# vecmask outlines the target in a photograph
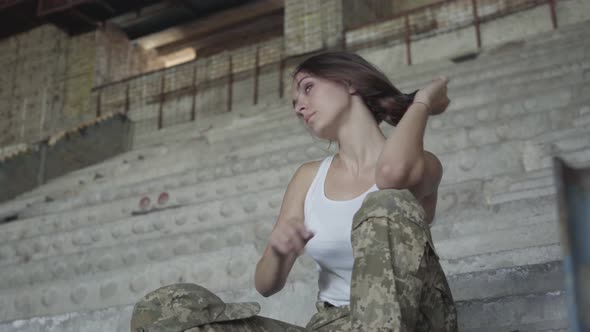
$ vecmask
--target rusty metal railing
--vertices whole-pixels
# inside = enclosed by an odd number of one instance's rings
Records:
[[[406,63],[412,66],[412,55],[411,50],[412,36],[434,32],[438,30],[443,30],[463,28],[473,26],[475,30],[475,37],[477,44],[477,48],[481,50],[482,44],[480,26],[483,22],[489,21],[506,15],[544,5],[548,5],[550,17],[554,29],[557,29],[558,25],[556,11],[556,0],[516,0],[503,2],[503,8],[482,16],[479,12],[479,5],[477,0],[443,0],[387,16],[371,22],[347,28],[344,33],[355,32],[361,31],[366,28],[394,20],[403,20],[403,24],[400,24],[388,34],[381,38],[374,38],[364,42],[345,44],[347,50],[353,51],[397,40],[403,40],[406,46]],[[438,21],[434,15],[430,16],[427,13],[432,13],[444,6],[451,6],[454,4],[460,4],[471,7],[471,17],[453,17],[452,24],[445,27]],[[428,21],[419,25],[418,23],[411,24],[412,17],[419,17],[414,21]]]

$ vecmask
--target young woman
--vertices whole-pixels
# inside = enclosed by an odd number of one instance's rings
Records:
[[[435,79],[426,87],[407,95],[400,92],[380,71],[356,54],[344,52],[326,52],[309,58],[298,66],[293,75],[293,110],[313,136],[338,143],[338,152],[322,160],[305,163],[298,168],[287,187],[278,218],[265,250],[256,267],[255,287],[264,296],[271,296],[282,289],[297,257],[306,252],[316,261],[319,272],[319,292],[316,304],[317,311],[304,328],[257,315],[260,309],[256,303],[225,303],[206,289],[196,284],[176,284],[163,287],[148,294],[134,306],[131,323],[131,332],[160,331],[266,331],[457,331],[457,316],[451,292],[435,251],[429,228],[435,214],[437,191],[442,175],[442,165],[436,156],[423,149],[423,137],[428,117],[444,112],[450,102],[446,94],[448,80],[444,75]],[[382,120],[396,127],[387,139],[378,126]]]
[[[428,117],[444,112],[450,101],[447,96],[447,76],[437,77],[427,86],[411,94],[403,94],[375,67],[358,55],[346,52],[326,52],[309,58],[300,64],[293,73],[293,111],[304,123],[309,132],[316,137],[338,143],[338,152],[322,160],[304,163],[296,171],[287,188],[276,224],[270,236],[268,245],[256,268],[255,287],[265,297],[282,290],[296,258],[305,252],[316,261],[319,272],[319,290],[316,313],[307,325],[310,330],[333,331],[457,331],[456,311],[450,290],[433,245],[429,227],[434,217],[437,200],[437,189],[442,177],[442,165],[435,155],[423,149],[423,137]],[[396,127],[388,139],[380,129],[381,120]]]

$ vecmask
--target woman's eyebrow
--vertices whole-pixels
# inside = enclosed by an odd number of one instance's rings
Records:
[[[297,89],[299,89],[299,87],[302,81],[307,78],[312,76],[309,75],[304,77],[300,80],[299,81],[297,85]]]

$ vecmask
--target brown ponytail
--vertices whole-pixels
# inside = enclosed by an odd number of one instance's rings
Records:
[[[381,71],[357,54],[348,52],[337,52],[332,51],[318,54],[308,58],[298,65],[292,75],[293,79],[299,72],[305,72],[316,76],[335,81],[344,81],[349,82],[370,110],[378,124],[384,121],[393,126],[397,125],[412,102],[418,90],[408,94],[400,92]]]

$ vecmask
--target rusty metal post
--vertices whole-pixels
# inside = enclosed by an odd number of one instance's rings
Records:
[[[280,56],[279,67],[279,98],[282,99],[283,97],[284,90],[283,77],[283,73],[285,65],[284,63],[285,61],[283,57],[284,51],[282,52]]]
[[[99,89],[97,92],[97,101],[96,116],[99,117],[101,116],[101,97],[102,89]]]
[[[228,58],[229,64],[229,79],[228,84],[227,107],[227,111],[231,113],[232,107],[232,95],[233,75],[233,65],[231,53]]]
[[[554,30],[558,28],[558,24],[556,10],[556,0],[549,0],[550,11],[552,22],[553,28]]]
[[[473,18],[473,20],[476,32],[477,46],[480,50],[482,45],[481,41],[480,20],[478,13],[478,9],[477,0],[472,0]]]
[[[257,106],[258,98],[258,94],[259,74],[259,46],[256,47],[255,62],[254,85],[254,90],[253,95],[254,93],[253,100],[253,104]]]
[[[159,97],[160,101],[158,115],[158,130],[162,129],[163,125],[163,106],[165,99],[165,74],[163,71],[161,79],[161,84],[160,95]]]
[[[192,122],[194,122],[196,117],[196,102],[197,88],[196,84],[197,72],[197,65],[195,62],[193,70],[192,85],[192,99],[191,112],[191,116],[190,118]]]
[[[409,22],[409,16],[407,13],[404,17],[405,21],[405,37],[406,47],[407,63],[408,65],[412,65],[411,49],[411,34]]]
[[[590,167],[580,168],[574,168],[568,165],[558,157],[553,157],[553,165],[557,196],[560,240],[563,252],[563,264],[565,275],[565,281],[570,330],[574,332],[590,331],[590,216]]]
[[[125,104],[124,113],[127,115],[129,111],[130,107],[130,83],[128,82],[126,86]]]

